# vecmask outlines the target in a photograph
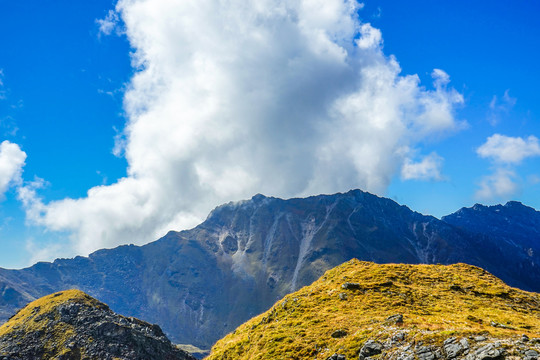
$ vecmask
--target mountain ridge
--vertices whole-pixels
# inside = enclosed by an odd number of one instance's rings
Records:
[[[391,200],[357,190],[351,192],[283,200],[258,194],[247,200],[220,205],[211,212],[205,221],[195,228],[178,232],[172,231],[162,238],[143,246],[125,245],[113,249],[99,250],[86,257],[58,259],[51,263],[40,263],[22,270],[0,270],[0,316],[6,318],[15,309],[40,296],[69,288],[78,288],[107,303],[116,312],[160,324],[173,341],[205,348],[246,320],[266,310],[285,295],[316,280],[327,270],[353,258],[376,262],[443,263],[467,262],[487,269],[512,285],[531,290],[540,287],[540,238],[527,239],[527,246],[514,245],[489,233],[493,219],[478,228],[471,228],[470,223],[450,217],[445,221],[418,213]],[[540,212],[535,212],[532,219],[509,217],[525,235],[515,241],[523,241],[537,230],[535,220]]]

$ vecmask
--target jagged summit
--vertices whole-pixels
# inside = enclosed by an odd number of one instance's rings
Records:
[[[14,360],[50,359],[67,360],[90,359],[126,359],[149,360],[153,359],[174,360],[194,360],[195,358],[185,352],[174,347],[157,325],[152,325],[134,318],[128,318],[114,314],[107,306],[79,290],[67,290],[43,297],[29,304],[19,311],[0,327],[0,358]]]
[[[448,218],[457,216],[461,216],[474,213],[499,213],[501,212],[509,214],[516,214],[516,213],[532,215],[539,212],[535,209],[524,204],[518,201],[509,201],[505,204],[489,205],[485,205],[477,203],[470,207],[464,207],[458,210],[454,213],[449,215],[443,216],[443,220]]]
[[[319,359],[328,360],[365,359],[465,359],[469,360],[506,359],[537,359],[540,352],[540,294],[526,292],[510,287],[483,269],[465,264],[445,265],[415,265],[393,264],[379,265],[354,259],[325,273],[320,279],[277,302],[271,309],[243,324],[216,344],[208,360],[277,359]]]

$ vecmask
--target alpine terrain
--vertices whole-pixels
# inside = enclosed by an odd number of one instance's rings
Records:
[[[18,312],[0,328],[0,359],[19,360],[47,359],[68,360],[94,359],[99,360],[152,360],[156,359],[167,360],[195,360],[194,357],[172,345],[157,325],[153,325],[133,318],[128,318],[115,314],[104,304],[78,290],[68,290],[50,295],[32,302]]]
[[[116,312],[159,324],[172,341],[207,349],[219,339],[245,321],[267,310],[278,300],[318,279],[324,272],[353,258],[379,263],[440,264],[466,263],[484,268],[510,285],[531,291],[540,291],[540,237],[538,228],[540,212],[513,201],[503,206],[487,207],[477,205],[469,209],[463,209],[441,220],[415,212],[390,200],[357,190],[342,193],[284,200],[257,195],[250,200],[225,204],[212,211],[203,223],[191,230],[169,233],[161,239],[143,246],[128,245],[108,250],[100,250],[87,257],[55,260],[51,263],[40,263],[22,270],[0,270],[0,318],[4,320],[27,303],[47,294],[73,288],[77,288],[106,303]]]
[[[393,264],[382,265],[354,260],[328,271],[313,284],[287,296],[266,312],[246,322],[215,345],[208,360],[245,359],[322,359],[326,360],[367,359],[458,359],[477,360],[500,359],[538,359],[540,355],[540,294],[527,292],[509,287],[500,280],[482,269],[467,264],[443,265],[415,265]]]

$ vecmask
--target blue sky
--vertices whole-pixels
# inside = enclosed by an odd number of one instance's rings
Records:
[[[71,1],[0,1],[0,132],[7,168],[0,165],[0,189],[5,189],[0,208],[0,267],[24,267],[35,261],[88,253],[98,248],[151,241],[171,229],[179,230],[199,223],[209,210],[223,202],[248,198],[255,193],[284,197],[333,192],[359,188],[387,196],[418,211],[439,217],[478,202],[492,204],[516,199],[540,210],[540,101],[537,89],[540,25],[536,19],[540,5],[524,1],[366,1],[363,5],[348,1],[305,1],[303,8],[292,1],[266,1],[261,8],[232,1],[224,8],[210,0],[190,1],[139,0],[75,2]],[[2,178],[10,182],[2,188]]]

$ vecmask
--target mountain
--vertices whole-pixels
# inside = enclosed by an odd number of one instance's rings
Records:
[[[170,360],[196,360],[193,356],[173,346],[159,327],[133,318],[127,318],[113,313],[108,306],[78,290],[67,290],[41,298],[29,304],[18,312],[0,327],[0,358],[12,360],[54,359],[65,360],[97,359],[102,360],[151,360],[155,359]]]
[[[89,256],[55,260],[51,263],[40,263],[22,270],[0,270],[0,315],[4,319],[28,302],[47,294],[75,287],[107,303],[116,312],[159,324],[174,342],[209,349],[213,343],[248,319],[265,311],[285,295],[313,282],[326,271],[353,258],[380,263],[436,263],[447,264],[463,262],[484,268],[513,286],[539,291],[540,238],[534,235],[539,223],[533,220],[540,214],[532,209],[532,218],[519,215],[528,208],[516,202],[508,206],[508,212],[489,212],[489,216],[465,209],[458,211],[459,217],[452,215],[441,220],[415,212],[390,200],[357,190],[343,193],[285,200],[257,195],[250,200],[225,204],[214,209],[205,221],[194,229],[168,233],[165,237],[144,246],[121,246],[114,249],[97,251]],[[497,232],[490,231],[501,223],[507,217],[508,236],[503,246]],[[466,225],[483,223],[483,228]],[[467,221],[474,213],[479,219]]]
[[[243,324],[216,344],[207,360],[310,359],[342,360],[351,359],[466,359],[471,360],[504,359],[538,359],[540,355],[540,294],[522,291],[505,285],[502,281],[480,268],[465,264],[435,265],[374,264],[353,259],[338,267],[328,271],[316,282],[288,295],[265,312]]]
[[[528,290],[540,291],[540,212],[515,201],[511,201],[504,205],[488,206],[477,204],[470,208],[463,208],[453,214],[443,217],[442,220],[456,227],[468,235],[484,253],[484,257],[490,264],[498,264],[492,271],[515,286]]]

